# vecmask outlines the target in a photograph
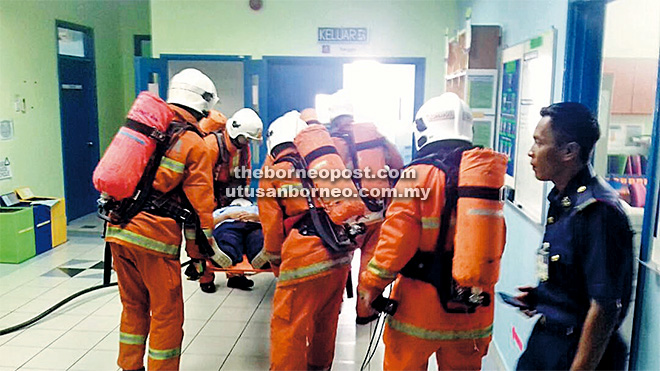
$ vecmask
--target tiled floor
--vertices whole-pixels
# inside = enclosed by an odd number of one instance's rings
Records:
[[[252,277],[256,287],[250,292],[228,289],[224,275],[216,274],[218,291],[212,295],[201,292],[196,282],[184,281],[185,317],[181,370],[267,370],[269,362],[269,326],[275,280],[271,273],[263,273]],[[116,287],[99,289],[75,299],[31,326],[0,337],[0,371],[13,370],[117,370],[118,330],[121,306]],[[0,330],[30,319],[76,291],[102,283],[102,271],[97,263],[103,259],[103,241],[98,237],[73,235],[67,243],[18,265],[0,264]],[[345,299],[339,321],[334,370],[359,370],[366,352],[374,325],[355,327],[355,299]],[[367,370],[381,370],[384,346],[380,342]]]

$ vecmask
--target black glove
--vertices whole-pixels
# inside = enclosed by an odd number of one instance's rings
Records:
[[[199,280],[204,273],[205,267],[205,260],[191,259],[190,263],[184,272],[188,279],[194,281]]]

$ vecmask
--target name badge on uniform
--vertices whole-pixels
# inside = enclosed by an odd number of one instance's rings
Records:
[[[537,279],[541,282],[546,282],[549,278],[549,264],[550,242],[543,242],[543,243],[537,252]]]

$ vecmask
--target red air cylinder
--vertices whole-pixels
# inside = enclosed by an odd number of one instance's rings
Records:
[[[337,152],[329,133],[326,128],[320,125],[310,125],[295,136],[294,143],[299,153],[307,162],[308,171],[313,169],[319,176],[313,178],[314,185],[319,191],[319,196],[330,196],[331,191],[340,192],[338,197],[319,197],[331,220],[336,224],[342,224],[352,217],[364,215],[366,211],[365,205],[357,195],[357,191],[350,177],[339,177],[333,181],[330,177],[322,178],[326,171],[333,172],[337,174],[347,169]],[[341,196],[341,191],[350,192],[350,197]],[[315,156],[319,153],[323,155]],[[311,158],[310,154],[316,158]]]
[[[106,194],[117,200],[123,199],[132,196],[139,181],[142,176],[148,162],[156,147],[156,141],[152,138],[127,127],[122,126],[103,155],[93,174],[93,184],[98,191]],[[127,115],[127,119],[135,121],[156,129],[164,133],[173,119],[174,114],[165,101],[152,93],[143,90],[137,97]]]
[[[500,259],[502,255],[505,243],[506,228],[503,213],[503,201],[469,197],[459,197],[457,205],[456,218],[456,227],[452,273],[455,280],[460,286],[486,288],[495,284],[499,276]],[[489,149],[482,149],[476,148],[463,153],[459,172],[458,187],[486,187],[498,191],[504,184],[507,161],[507,156]]]

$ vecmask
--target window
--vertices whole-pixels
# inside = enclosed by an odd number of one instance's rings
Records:
[[[78,57],[86,57],[85,46],[85,33],[83,32],[64,27],[57,27],[58,43],[58,54],[62,55]]]

